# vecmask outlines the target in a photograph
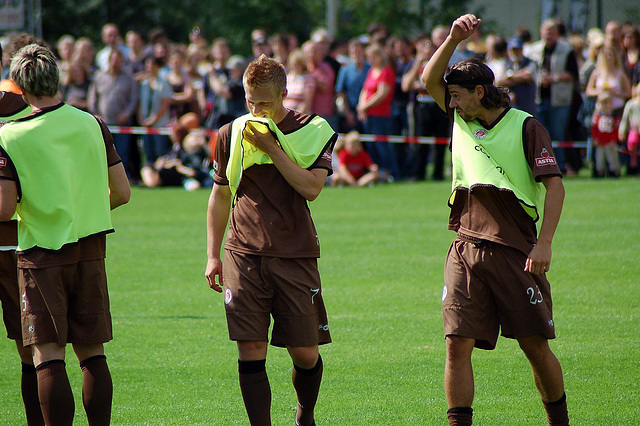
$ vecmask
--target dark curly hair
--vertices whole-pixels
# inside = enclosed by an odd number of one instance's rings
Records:
[[[472,58],[458,62],[453,65],[445,78],[446,85],[458,85],[463,87],[470,91],[480,84],[483,87],[485,94],[481,100],[481,105],[486,109],[505,108],[510,106],[510,99],[506,88],[495,86],[494,81],[495,77],[491,69],[483,62],[477,58]]]

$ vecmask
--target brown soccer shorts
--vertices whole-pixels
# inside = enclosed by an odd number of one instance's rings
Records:
[[[268,332],[271,316],[274,321],[270,344],[280,347],[305,347],[331,343],[326,311],[323,300],[320,280],[316,258],[280,258],[252,255],[226,250],[223,263],[225,306],[230,339],[236,341],[268,341]]]
[[[112,339],[112,327],[104,259],[83,261],[74,264],[36,269],[20,268],[20,291],[23,296],[22,328],[24,345],[55,342],[64,347],[66,343],[89,344],[97,344],[106,342]]]
[[[499,332],[505,337],[514,338],[542,335],[548,339],[555,338],[550,285],[545,275],[536,275],[523,271],[527,256],[519,250],[503,245],[483,240],[473,242],[459,237],[452,243],[448,253],[445,268],[445,283],[442,299],[445,336],[454,335],[476,339],[476,347],[484,349],[495,349]]]

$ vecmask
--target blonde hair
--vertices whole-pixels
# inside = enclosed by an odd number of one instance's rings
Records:
[[[303,51],[299,48],[292,50],[289,56],[287,62],[287,66],[290,72],[295,72],[298,65],[305,71],[307,71],[307,63],[305,55]]]
[[[382,66],[387,66],[389,62],[388,58],[383,49],[380,45],[376,44],[370,44],[366,49],[366,54],[369,55],[373,55],[377,56],[382,59]]]
[[[20,88],[25,92],[38,98],[55,96],[58,92],[60,78],[55,56],[48,48],[35,44],[30,44],[17,51],[12,58],[10,69],[10,77],[16,84]]]
[[[256,89],[266,88],[270,88],[274,94],[286,91],[286,72],[284,66],[277,61],[263,54],[250,63],[244,73],[243,78],[243,85]]]
[[[354,145],[352,146],[360,145],[361,147],[360,134],[358,131],[354,130],[351,131],[345,134],[344,138],[344,142],[345,146]]]

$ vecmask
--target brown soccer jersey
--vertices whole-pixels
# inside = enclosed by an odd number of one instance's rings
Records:
[[[319,243],[315,227],[305,198],[296,191],[285,179],[273,164],[255,165],[244,170],[238,189],[234,207],[232,211],[225,245],[226,249],[243,253],[286,258],[311,258],[320,256]],[[227,185],[226,168],[229,159],[231,124],[221,127],[217,140],[215,155],[215,173],[214,180],[216,184]],[[299,129],[311,120],[312,116],[291,110],[277,126],[285,135]],[[309,169],[320,168],[327,169],[331,174],[331,152],[336,135],[327,144],[324,151]]]

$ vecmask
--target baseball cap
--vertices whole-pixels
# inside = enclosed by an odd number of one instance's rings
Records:
[[[514,37],[508,40],[507,47],[509,49],[522,49],[523,47],[523,43],[521,38],[517,37]]]

